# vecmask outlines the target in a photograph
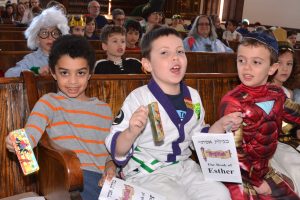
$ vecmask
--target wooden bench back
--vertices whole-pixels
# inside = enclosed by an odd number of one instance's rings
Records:
[[[18,40],[14,40],[8,39],[10,40],[0,40],[0,50],[5,51],[30,51],[30,50],[27,46],[27,41],[24,39]],[[100,50],[102,49],[101,44],[102,43],[98,40],[90,40],[89,42],[94,49],[96,50]]]
[[[219,53],[197,52],[187,52],[186,54],[188,62],[187,73],[233,73],[237,72],[236,67],[236,54],[232,53]],[[20,61],[25,55],[32,51],[0,51],[0,68],[5,72],[9,67],[15,66],[16,62]],[[123,57],[130,57],[134,58],[141,59],[141,55],[140,51],[127,51]],[[96,60],[104,59],[107,57],[105,51],[101,50],[96,50]]]
[[[14,31],[16,30],[10,31],[0,30],[0,40],[24,40],[25,38],[24,31]]]

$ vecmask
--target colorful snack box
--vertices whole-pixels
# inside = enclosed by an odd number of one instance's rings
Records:
[[[153,102],[148,105],[149,114],[148,115],[150,120],[153,136],[155,142],[162,142],[164,139],[164,133],[161,121],[161,119],[159,111],[158,103],[157,102]]]
[[[11,140],[13,143],[14,148],[22,169],[22,170],[25,176],[26,175],[30,174],[39,170],[39,167],[36,159],[29,141],[26,134],[25,129],[20,129],[12,131],[11,138]]]

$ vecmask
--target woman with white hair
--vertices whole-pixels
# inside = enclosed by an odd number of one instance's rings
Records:
[[[17,62],[15,67],[9,68],[5,74],[5,77],[16,77],[20,76],[21,72],[26,70],[30,70],[39,75],[45,75],[49,73],[48,62],[48,57],[53,43],[56,39],[62,35],[68,34],[69,32],[68,22],[66,17],[61,11],[54,7],[46,9],[39,15],[34,18],[30,25],[25,32],[25,36],[27,40],[27,46],[33,50],[38,49],[31,53],[26,55],[21,61]]]
[[[204,15],[201,15],[196,18],[190,31],[187,38],[184,39],[183,44],[184,42],[184,47],[186,51],[193,51],[212,52],[233,52],[233,50],[228,47],[219,40],[215,31],[215,28],[211,20],[208,16]]]

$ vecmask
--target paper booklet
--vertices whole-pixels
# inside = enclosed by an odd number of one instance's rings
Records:
[[[241,173],[240,170],[236,148],[234,140],[233,132],[229,132],[225,134],[215,133],[210,133],[204,134],[206,133],[199,134],[192,137],[197,154],[204,176],[206,180],[212,180],[226,182],[231,182],[242,183]]]
[[[110,182],[106,180],[103,186],[99,197],[98,200],[166,200],[166,198],[160,195],[150,191],[137,186],[135,186],[123,180],[114,177]]]

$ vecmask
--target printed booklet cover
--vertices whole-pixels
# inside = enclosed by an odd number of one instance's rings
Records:
[[[137,186],[135,186],[120,179],[114,177],[110,182],[106,180],[103,186],[99,197],[98,200],[166,200],[166,198],[160,195],[150,191]]]
[[[199,134],[192,137],[197,154],[205,179],[226,182],[231,182],[242,183],[241,173],[240,171],[236,148],[234,140],[233,133],[229,132],[230,133],[223,134],[217,133]]]

